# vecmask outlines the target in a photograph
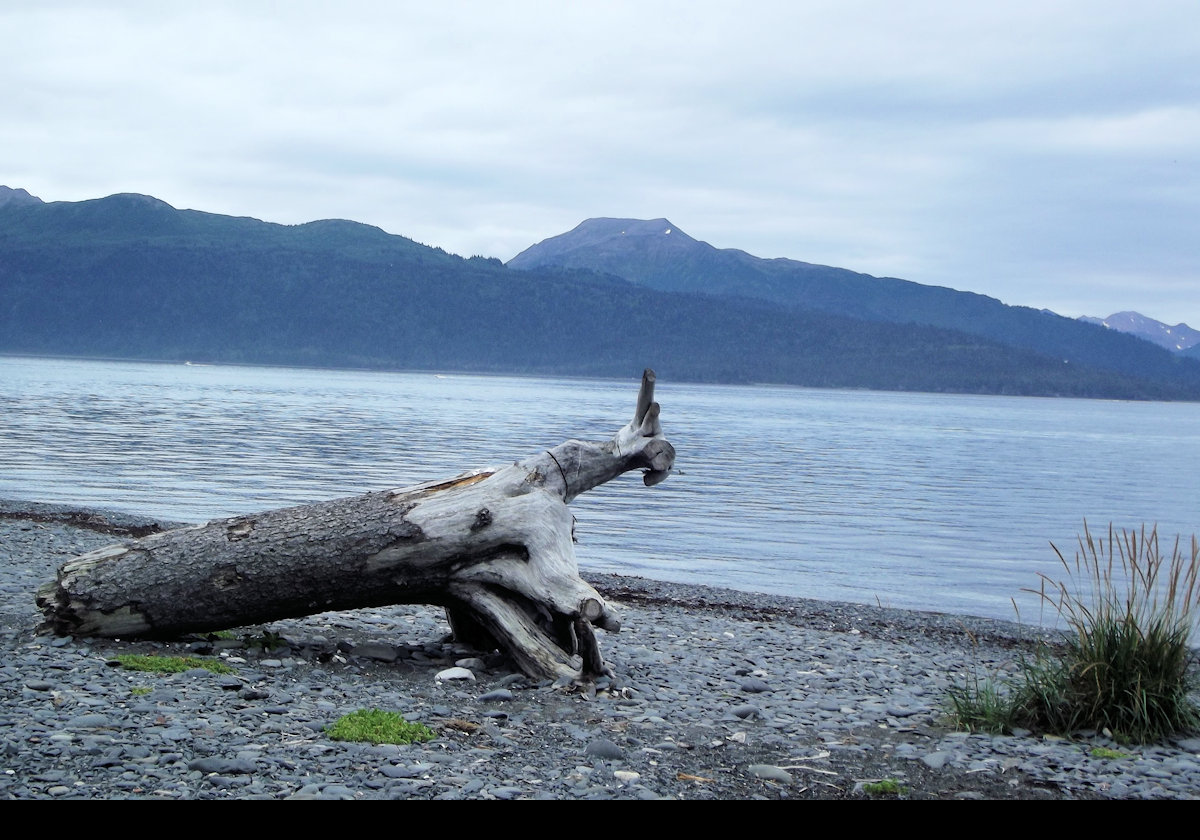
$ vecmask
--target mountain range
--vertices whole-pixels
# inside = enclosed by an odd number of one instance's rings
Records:
[[[847,270],[786,259],[762,259],[736,249],[719,249],[690,237],[665,218],[648,220],[598,218],[586,220],[575,229],[532,246],[508,262],[508,266],[523,269],[551,266],[567,266],[607,272],[658,289],[760,298],[787,305],[815,308],[873,320],[925,323],[961,329],[970,318],[978,324],[967,329],[1008,341],[1011,327],[1031,310],[1008,306],[986,296],[939,287],[926,286],[894,278],[879,278]],[[1105,318],[1083,317],[1079,320],[1142,338],[1172,351],[1184,351],[1200,343],[1200,332],[1184,324],[1170,326],[1135,312],[1120,312]]]
[[[1098,337],[1092,326],[1028,307],[1010,306],[983,295],[785,259],[763,259],[735,249],[719,249],[690,237],[666,219],[645,221],[600,218],[587,220],[572,230],[532,246],[509,261],[508,266],[525,269],[561,266],[607,272],[656,289],[755,298],[795,310],[815,310],[868,321],[923,325],[956,330],[1063,359],[1138,375],[1154,369],[1167,376],[1176,362],[1122,336],[1113,335],[1110,342]]]
[[[666,220],[594,219],[522,252],[506,266],[496,259],[458,257],[365,224],[336,219],[291,226],[175,208],[156,198],[128,193],[82,202],[44,202],[23,190],[0,188],[0,352],[117,358],[626,377],[654,366],[665,379],[719,382],[771,382],[821,387],[1200,400],[1200,364],[1114,330],[962,292],[787,260],[766,260],[696,241]]]
[[[1200,346],[1200,332],[1183,323],[1172,326],[1132,311],[1123,311],[1111,315],[1106,318],[1083,316],[1080,320],[1139,337],[1172,351],[1187,354]]]

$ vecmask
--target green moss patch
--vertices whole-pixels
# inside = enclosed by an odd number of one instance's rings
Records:
[[[1093,747],[1090,752],[1091,756],[1097,758],[1113,760],[1117,760],[1129,758],[1131,754],[1103,747]]]
[[[874,796],[897,796],[905,794],[907,790],[906,786],[901,785],[899,781],[890,778],[863,784],[862,789],[864,793]]]
[[[205,669],[218,674],[233,674],[237,672],[230,666],[214,659],[191,656],[170,656],[125,654],[116,656],[115,660],[121,667],[131,670],[156,673],[178,673],[198,668]]]
[[[398,713],[373,709],[371,710],[358,710],[344,716],[327,729],[327,734],[334,740],[360,742],[376,744],[408,744],[433,740],[437,735],[428,727],[419,723],[409,723]]]

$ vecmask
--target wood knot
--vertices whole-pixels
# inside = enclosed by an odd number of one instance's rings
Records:
[[[235,541],[243,539],[250,535],[254,529],[256,522],[252,519],[243,519],[230,523],[226,529],[226,536],[229,541]]]
[[[227,565],[216,570],[210,579],[211,585],[219,591],[226,591],[235,588],[241,584],[243,577],[237,570],[235,565]]]
[[[493,521],[493,517],[490,511],[486,508],[482,508],[476,514],[474,521],[470,527],[471,532],[475,532],[481,530],[491,525]]]

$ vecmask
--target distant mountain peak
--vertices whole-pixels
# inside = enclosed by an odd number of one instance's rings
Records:
[[[664,218],[647,220],[600,217],[585,220],[568,232],[549,238],[526,249],[508,262],[511,267],[522,269],[533,268],[541,265],[562,263],[569,254],[584,251],[588,252],[598,249],[614,249],[622,250],[635,241],[647,246],[656,240],[669,247],[691,246],[699,243]]]
[[[611,238],[616,239],[669,239],[691,243],[698,242],[665,218],[659,218],[647,220],[620,218],[592,218],[584,221],[572,231],[562,236],[580,239]]]
[[[600,217],[586,220],[569,233],[589,233],[605,235],[634,236],[653,236],[668,235],[675,233],[686,236],[682,231],[678,231],[670,221],[664,218],[660,218],[649,220],[643,220],[624,218],[612,218]]]
[[[176,211],[174,207],[165,201],[152,196],[136,193],[117,193],[99,201],[164,210]]]
[[[45,203],[39,198],[32,195],[23,188],[10,188],[6,186],[0,185],[0,207],[11,205],[27,205],[40,204]]]
[[[1171,326],[1134,311],[1122,311],[1103,318],[1084,316],[1078,320],[1098,325],[1120,332],[1133,335],[1175,352],[1181,352],[1200,344],[1200,332],[1183,323]]]

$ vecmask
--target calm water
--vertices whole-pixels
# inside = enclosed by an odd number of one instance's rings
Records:
[[[677,474],[649,490],[632,473],[575,501],[581,567],[748,590],[1014,619],[1014,598],[1025,622],[1039,621],[1038,599],[1020,591],[1037,585],[1039,572],[1060,576],[1051,541],[1071,556],[1085,517],[1095,530],[1157,523],[1162,535],[1200,533],[1200,405],[835,391],[772,387],[686,385],[659,380],[665,431],[678,450]],[[0,358],[0,497],[100,506],[188,522],[405,485],[517,459],[572,437],[606,439],[632,416],[638,380],[623,382]]]

